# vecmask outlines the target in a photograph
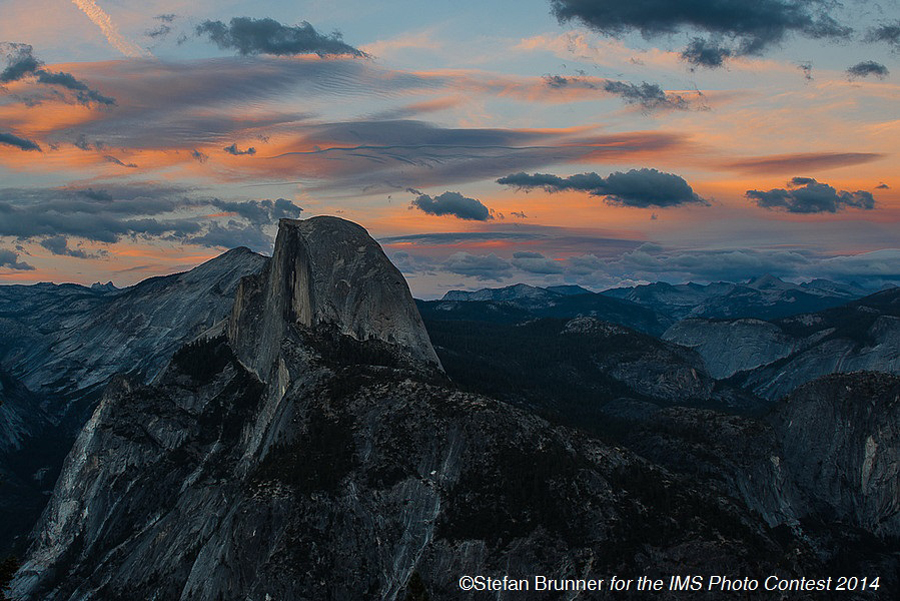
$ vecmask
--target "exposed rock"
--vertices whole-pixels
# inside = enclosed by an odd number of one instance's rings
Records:
[[[837,520],[883,537],[900,537],[900,378],[883,374],[863,372],[828,376],[798,388],[780,404],[774,420],[782,442],[784,467],[805,499],[807,515],[816,515],[825,520]]]
[[[847,373],[857,371],[877,371],[900,374],[900,289],[891,289],[842,306],[815,313],[797,315],[771,322],[756,320],[685,320],[670,328],[663,336],[668,340],[694,349],[702,356],[711,374],[720,378],[731,377],[733,383],[754,391],[759,396],[775,401],[805,383],[832,373]]]
[[[238,290],[228,331],[229,339],[242,361],[261,377],[266,377],[279,351],[285,327],[294,324],[310,328],[325,325],[335,328],[337,332],[361,341],[376,340],[393,345],[413,359],[438,364],[437,358],[403,276],[390,262],[377,243],[357,224],[334,217],[316,217],[305,220],[281,220],[272,259],[266,271],[257,277],[244,280]]]
[[[86,287],[73,285],[0,286],[0,368],[16,381],[17,395],[0,409],[2,436],[0,440],[0,472],[5,472],[7,485],[0,488],[0,505],[4,510],[4,526],[0,531],[0,554],[19,546],[43,507],[65,457],[79,431],[90,416],[104,386],[116,372],[126,371],[143,383],[157,376],[180,345],[210,329],[229,315],[240,278],[258,271],[268,262],[266,258],[239,247],[184,273],[148,279],[132,287],[120,290],[109,286]]]
[[[712,376],[721,379],[771,363],[791,354],[802,346],[802,341],[787,335],[776,324],[754,319],[744,319],[729,321],[711,321],[696,319],[686,319],[675,324],[663,334],[663,339],[696,350],[703,358],[706,366]]]

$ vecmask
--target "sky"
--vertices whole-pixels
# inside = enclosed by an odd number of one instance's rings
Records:
[[[900,2],[896,0],[691,0],[541,0],[325,1],[3,0],[0,4],[0,283],[107,282],[126,287],[148,277],[186,270],[237,245],[270,254],[278,219],[336,215],[361,223],[381,243],[419,298],[436,298],[450,289],[475,289],[524,282],[537,285],[578,284],[594,290],[646,282],[737,281],[768,273],[796,282],[824,278],[872,287],[900,284]]]

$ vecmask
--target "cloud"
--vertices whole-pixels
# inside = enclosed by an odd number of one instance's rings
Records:
[[[113,156],[109,155],[104,155],[103,157],[105,161],[121,166],[129,168],[138,168],[138,165],[131,163],[126,163],[119,159]]]
[[[459,219],[479,221],[485,221],[493,219],[489,209],[477,199],[465,197],[457,192],[448,191],[434,197],[422,193],[410,203],[410,208],[416,208],[428,214],[440,216],[451,215]]]
[[[889,70],[882,64],[870,60],[860,62],[848,68],[847,73],[850,78],[864,78],[873,75],[880,79],[883,79],[889,75]]]
[[[871,42],[883,42],[889,44],[896,51],[900,51],[900,20],[889,23],[885,23],[870,29],[867,34],[866,41]]]
[[[157,39],[161,39],[167,36],[173,30],[171,25],[178,16],[169,12],[169,14],[162,14],[154,17],[155,20],[159,21],[158,25],[152,29],[146,31],[145,35],[151,38]]]
[[[53,255],[62,256],[67,256],[84,259],[93,258],[97,256],[87,253],[80,249],[72,249],[68,247],[68,241],[66,237],[60,235],[58,236],[52,236],[40,241],[40,245],[51,252]]]
[[[693,204],[708,205],[708,202],[695,193],[687,182],[678,175],[662,172],[655,169],[642,168],[629,170],[628,172],[614,172],[605,178],[594,172],[574,175],[563,178],[555,175],[538,173],[531,175],[521,172],[498,179],[497,183],[521,189],[542,188],[549,193],[571,190],[587,192],[594,196],[604,197],[608,203],[621,206],[643,208],[657,207],[662,208]]]
[[[63,250],[62,241],[57,237],[74,238],[113,244],[125,238],[158,239],[184,243],[226,247],[242,244],[258,250],[270,250],[275,225],[281,217],[298,217],[302,209],[287,199],[234,201],[203,196],[188,188],[145,182],[130,184],[107,184],[100,187],[31,188],[0,189],[0,235],[25,240],[36,239],[49,250]]]
[[[116,100],[93,89],[69,73],[63,72],[53,72],[43,68],[44,63],[33,55],[33,47],[27,44],[11,43],[2,43],[0,47],[6,54],[7,67],[0,74],[0,83],[9,83],[31,77],[35,78],[38,84],[55,85],[75,92],[75,99],[84,106],[93,103],[108,106],[116,105]]]
[[[603,85],[603,90],[620,97],[628,104],[637,104],[648,110],[653,110],[665,108],[670,109],[685,110],[689,109],[689,104],[682,96],[675,94],[666,94],[658,85],[645,82],[638,84],[609,80]]]
[[[211,223],[207,231],[201,235],[197,236],[187,237],[185,241],[189,243],[208,247],[225,248],[231,248],[239,246],[244,246],[254,249],[268,248],[272,243],[271,235],[266,234],[258,227],[231,220],[223,226],[216,222]]]
[[[92,22],[93,22],[99,27],[109,43],[127,57],[136,57],[145,56],[147,53],[138,46],[123,37],[112,22],[108,14],[104,11],[92,0],[72,0],[74,4],[84,12]]]
[[[22,271],[31,271],[35,269],[32,265],[18,260],[18,254],[13,251],[4,249],[0,249],[0,268],[5,268]]]
[[[715,54],[706,54],[696,51],[722,45],[716,40],[723,37],[733,41],[734,47],[728,50],[728,54],[758,54],[782,41],[788,34],[794,33],[815,39],[846,40],[852,33],[852,29],[836,21],[827,11],[831,4],[815,0],[764,0],[749,3],[744,0],[696,0],[689,2],[671,2],[663,0],[636,0],[624,3],[617,0],[550,0],[552,12],[561,23],[575,20],[607,36],[620,37],[630,32],[640,32],[646,39],[682,32],[707,32],[711,40],[697,42],[695,37],[684,53],[701,61],[716,60]],[[727,58],[719,52],[719,59]]]
[[[0,132],[0,144],[4,144],[16,147],[22,150],[27,151],[35,150],[40,152],[41,150],[40,146],[35,142],[29,139],[23,138],[10,133]]]
[[[690,64],[696,66],[708,68],[715,68],[722,67],[725,61],[733,55],[735,51],[730,48],[726,47],[715,41],[695,37],[681,53],[681,58]]]
[[[191,157],[200,163],[205,163],[209,158],[209,156],[201,151],[196,149],[192,149],[190,153]]]
[[[625,132],[600,135],[584,130],[473,128],[446,128],[418,121],[352,121],[309,126],[302,129],[302,135],[287,146],[295,145],[303,150],[286,152],[248,167],[270,175],[321,180],[323,184],[308,187],[308,191],[358,188],[367,193],[391,192],[412,187],[441,186],[495,178],[497,174],[568,162],[599,162],[667,153],[682,145],[684,137],[667,132]]]
[[[619,97],[628,104],[639,105],[646,110],[672,109],[679,110],[687,110],[691,107],[689,103],[683,96],[676,94],[668,94],[658,85],[645,82],[638,84],[614,80],[592,80],[588,78],[556,75],[547,75],[543,78],[546,85],[551,88],[560,89],[573,87],[600,90]]]
[[[883,182],[880,183],[874,188],[879,189],[890,189],[890,186],[887,184]]]
[[[842,191],[838,192],[835,188],[807,177],[795,177],[788,184],[789,189],[773,189],[768,191],[748,190],[745,196],[750,200],[756,202],[759,207],[772,210],[782,210],[792,213],[808,214],[819,213],[834,213],[849,208],[871,210],[875,208],[875,200],[870,192],[859,190],[855,192]]]
[[[510,241],[520,241],[541,239],[542,235],[530,232],[452,232],[448,233],[437,233],[415,234],[388,237],[380,239],[381,243],[386,245],[397,244],[408,244],[429,246],[436,245],[453,245],[472,242],[491,242],[499,240]]]
[[[440,265],[444,270],[456,274],[472,277],[484,281],[500,281],[511,276],[512,268],[511,264],[493,253],[486,255],[475,255],[464,252],[456,252],[449,257]]]
[[[282,218],[297,218],[304,210],[291,201],[279,197],[276,201],[269,200],[249,201],[238,202],[213,199],[210,204],[223,211],[237,215],[256,225],[271,224]]]
[[[875,153],[841,152],[819,152],[817,153],[802,153],[773,155],[758,157],[752,157],[731,162],[723,163],[723,167],[754,174],[773,174],[793,172],[800,170],[817,170],[857,165],[879,160],[886,155]]]
[[[541,252],[520,251],[513,254],[512,265],[526,272],[537,274],[559,274],[564,272],[564,267],[563,263],[545,257]]]
[[[205,35],[221,49],[235,49],[242,55],[268,54],[281,56],[285,55],[316,54],[320,56],[336,56],[340,55],[360,57],[367,56],[363,52],[343,42],[339,33],[324,35],[316,31],[312,25],[305,21],[296,26],[286,26],[270,18],[255,19],[247,17],[235,17],[227,25],[221,21],[206,20],[195,28],[197,35]]]
[[[253,155],[257,153],[255,147],[250,147],[245,150],[239,150],[236,143],[234,143],[229,146],[222,148],[226,153],[237,156],[244,155]]]

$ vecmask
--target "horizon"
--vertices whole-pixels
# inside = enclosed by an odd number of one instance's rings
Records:
[[[455,292],[475,293],[483,291],[507,289],[523,285],[544,290],[561,287],[572,287],[581,288],[592,294],[601,294],[618,289],[625,289],[662,284],[677,286],[695,285],[705,287],[718,284],[751,286],[755,281],[771,277],[790,285],[802,287],[816,281],[822,281],[834,284],[854,287],[868,294],[873,294],[899,286],[892,284],[885,284],[877,288],[863,286],[854,282],[837,282],[826,278],[798,279],[787,279],[768,272],[740,280],[731,280],[699,281],[687,280],[675,282],[663,280],[635,282],[598,289],[566,282],[537,284],[519,281],[493,286],[480,286],[476,285],[466,288],[448,288],[433,295],[416,295],[410,287],[413,298],[424,301],[442,300],[448,293]],[[72,285],[88,289],[111,286],[118,291],[126,290],[152,279],[181,275],[237,250],[244,250],[271,260],[271,255],[255,251],[245,246],[237,246],[223,252],[185,270],[162,274],[152,275],[131,284],[119,286],[111,280],[86,283],[71,281],[0,282],[0,286],[37,286],[42,285],[59,286]],[[409,283],[409,278],[403,274],[405,280]]]
[[[237,245],[270,253],[278,219],[334,214],[364,225],[400,269],[417,299],[520,282],[536,286],[577,285],[598,291],[644,283],[740,282],[769,272],[790,283],[820,279],[877,289],[900,284],[899,86],[900,2],[852,0],[844,5],[788,1],[719,14],[701,2],[656,19],[651,11],[602,11],[568,0],[432,3],[426,12],[409,0],[373,5],[353,0],[340,3],[132,1],[84,3],[6,2],[0,36],[0,284],[64,281],[86,285],[110,281],[121,287],[189,269]]]

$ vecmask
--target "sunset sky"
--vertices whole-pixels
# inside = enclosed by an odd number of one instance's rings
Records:
[[[0,283],[108,281],[124,287],[153,275],[182,271],[237,245],[270,253],[278,217],[342,216],[365,226],[404,273],[415,295],[429,299],[452,288],[571,283],[597,289],[648,281],[737,281],[768,272],[797,282],[820,277],[875,287],[900,283],[900,2],[859,0],[665,0],[317,1],[4,0],[0,10]]]

